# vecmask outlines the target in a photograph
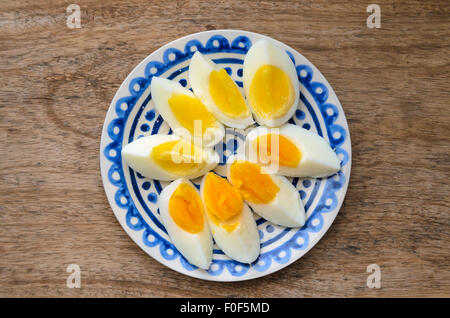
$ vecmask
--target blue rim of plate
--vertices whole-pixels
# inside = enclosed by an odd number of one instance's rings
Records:
[[[108,123],[105,122],[106,131],[111,140],[101,151],[105,157],[111,164],[107,174],[107,182],[115,187],[114,202],[118,207],[126,212],[126,226],[133,231],[142,231],[142,243],[149,248],[159,248],[159,253],[171,268],[180,271],[169,264],[178,261],[182,267],[181,272],[191,276],[193,271],[202,271],[189,263],[177,250],[170,241],[161,235],[161,231],[167,233],[157,217],[158,212],[149,208],[140,192],[139,179],[142,187],[156,189],[147,196],[150,202],[158,200],[158,194],[163,190],[159,181],[145,179],[128,167],[123,167],[121,155],[122,144],[127,123],[132,119],[132,123],[127,143],[141,136],[135,136],[139,120],[143,115],[150,124],[141,125],[141,130],[154,134],[158,132],[164,121],[154,110],[147,107],[151,99],[149,92],[133,119],[129,117],[150,84],[153,76],[158,76],[170,71],[168,79],[175,79],[187,72],[188,66],[176,67],[189,59],[197,49],[203,54],[232,53],[232,57],[212,58],[216,63],[230,66],[243,64],[243,58],[252,44],[248,35],[238,35],[230,42],[223,34],[212,34],[204,44],[195,37],[186,43],[183,51],[169,45],[166,46],[162,55],[162,61],[150,61],[145,65],[145,76],[132,78],[128,86],[128,95],[119,98],[113,105],[115,118]],[[348,178],[341,169],[337,175],[324,179],[304,179],[302,185],[310,188],[309,197],[305,198],[305,210],[310,215],[305,225],[300,229],[292,229],[286,228],[270,239],[262,242],[262,248],[273,244],[274,248],[264,251],[253,264],[244,264],[225,258],[214,259],[210,269],[206,272],[210,277],[205,279],[216,280],[226,270],[232,276],[231,280],[243,280],[251,269],[262,274],[253,278],[272,272],[271,267],[276,264],[285,266],[292,262],[292,251],[310,250],[310,234],[320,232],[324,224],[323,214],[339,209],[342,202],[339,202],[336,192],[340,190],[347,184]],[[310,94],[320,111],[319,117],[305,94],[300,93],[299,107],[295,115],[290,119],[290,123],[297,124],[296,120],[304,120],[308,111],[310,120],[302,125],[308,130],[313,126],[318,134],[326,138],[341,158],[341,168],[349,163],[349,154],[342,146],[349,136],[348,131],[336,121],[340,115],[340,110],[335,104],[328,102],[329,90],[326,82],[313,81],[313,67],[306,64],[297,64],[293,55],[289,50],[286,51],[296,67],[299,81]],[[154,228],[146,222],[131,197],[125,174],[128,174],[131,181],[132,190],[144,212],[159,230]],[[257,220],[259,229],[264,223],[266,232],[273,232],[273,225],[261,218]],[[276,246],[276,242],[283,239],[288,233],[293,233],[288,239],[283,241],[281,245]],[[297,187],[299,183],[299,178],[293,178],[292,183]],[[316,198],[319,188],[323,189],[318,200]],[[223,254],[220,250],[214,249],[214,255]],[[242,69],[237,69],[237,76],[242,76]],[[236,134],[238,139],[245,139],[244,135]],[[235,140],[233,142],[231,151],[236,150]],[[302,197],[306,196],[304,190],[299,190]],[[186,85],[186,80],[180,79],[181,85]],[[230,146],[229,140],[224,146],[228,150]],[[237,85],[242,87],[242,82],[236,80]],[[232,68],[226,67],[229,74]],[[322,128],[319,118],[324,122]],[[236,57],[239,53],[242,58]]]

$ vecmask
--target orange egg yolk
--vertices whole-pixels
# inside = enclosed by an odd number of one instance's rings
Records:
[[[230,179],[233,186],[237,188],[244,199],[253,203],[260,204],[267,204],[274,200],[277,194],[280,189],[273,181],[270,175],[263,173],[259,165],[245,161],[234,161],[230,167]]]
[[[204,225],[203,206],[199,195],[193,187],[185,183],[181,183],[174,192],[169,200],[169,212],[173,220],[177,225],[179,227],[187,232],[194,234],[202,231]]]
[[[243,97],[238,88],[232,79],[224,69],[212,71],[209,78],[209,88],[211,96],[218,107],[226,116],[233,118],[244,118],[249,116],[250,114]]]
[[[288,138],[282,135],[276,134],[268,134],[257,137],[256,141],[258,157],[261,162],[266,163],[277,161],[280,166],[297,167],[301,159],[301,153],[297,146]],[[276,145],[278,143],[278,150],[277,152]]]
[[[288,111],[295,99],[295,94],[293,84],[288,76],[284,71],[277,67],[272,65],[263,65],[255,73],[251,82],[249,90],[249,101],[257,115],[265,119],[275,119],[284,116]]]
[[[175,140],[162,143],[154,147],[150,155],[152,159],[158,166],[167,171],[180,176],[186,176],[202,169],[206,164],[202,157],[202,149],[184,140]]]
[[[238,219],[242,212],[243,206],[243,199],[237,190],[225,179],[211,172],[206,176],[205,180],[203,192],[205,206],[210,219],[217,225],[221,226],[231,233],[238,225],[239,223]]]
[[[185,128],[193,135],[197,136],[204,133],[207,128],[211,128],[216,126],[216,121],[212,114],[208,111],[204,104],[197,98],[182,94],[174,94],[169,98],[168,103],[173,113],[180,124]],[[201,130],[195,131],[195,121],[199,121],[201,124]]]

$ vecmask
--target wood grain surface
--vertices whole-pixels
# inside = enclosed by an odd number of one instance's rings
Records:
[[[4,1],[0,2],[0,198],[0,297],[126,297],[130,296],[163,297],[338,297],[425,296],[450,297],[450,204],[448,198],[450,190],[450,65],[450,2],[445,0],[376,0],[381,9],[381,29],[369,29],[366,25],[368,1],[328,0],[282,1],[105,1],[83,0],[57,1]],[[165,267],[147,255],[128,237],[115,218],[105,196],[99,169],[99,149],[102,126],[107,109],[119,85],[138,63],[157,48],[182,36],[199,31],[229,28],[246,30],[265,34],[292,46],[316,65],[330,82],[343,105],[350,129],[353,151],[352,175],[345,202],[331,228],[319,243],[302,258],[281,271],[255,280],[233,283],[208,282],[184,276]],[[66,288],[67,267],[71,262],[81,266],[81,289]],[[373,262],[381,266],[381,289],[368,289],[366,267]],[[74,2],[81,6],[81,29],[68,29],[66,7]]]

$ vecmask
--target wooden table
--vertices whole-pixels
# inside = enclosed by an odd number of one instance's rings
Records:
[[[442,0],[375,1],[381,7],[381,29],[366,27],[368,1],[194,1],[114,1],[74,0],[81,8],[81,29],[69,29],[66,25],[68,1],[53,1],[1,1],[0,6],[0,232],[0,296],[69,296],[224,297],[395,296],[450,296],[450,206],[449,202],[450,154],[450,57],[450,2]],[[228,28],[248,30],[274,37],[298,50],[318,67],[334,88],[345,110],[352,138],[353,162],[350,184],[344,204],[331,228],[319,243],[301,259],[281,271],[256,280],[234,283],[207,282],[184,276],[161,265],[143,252],[126,234],[116,220],[106,199],[99,170],[99,144],[104,117],[115,92],[130,71],[146,56],[167,42],[197,31]],[[366,267],[373,262],[381,266],[381,289],[371,289],[366,286]],[[81,266],[81,288],[66,288],[67,267],[71,262]]]

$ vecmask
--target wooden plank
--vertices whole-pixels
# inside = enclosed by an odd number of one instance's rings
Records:
[[[380,1],[382,29],[366,28],[366,4],[359,1],[109,1],[84,0],[76,2],[81,6],[81,29],[67,29],[66,1],[53,1],[0,1],[0,151],[3,155],[0,163],[0,296],[95,296],[255,297],[352,296],[450,296],[449,236],[450,212],[448,200],[450,169],[449,55],[450,2],[441,0],[419,1]],[[352,174],[346,200],[332,227],[324,237],[305,257],[279,272],[256,280],[234,283],[206,282],[184,276],[164,267],[148,256],[133,243],[117,222],[106,200],[99,171],[99,144],[104,117],[116,90],[127,75],[143,58],[165,43],[194,32],[228,28],[248,30],[272,36],[298,50],[318,67],[334,88],[344,108],[350,128],[353,150]],[[82,274],[82,288],[73,290],[66,287],[66,266],[72,263],[80,264]],[[372,263],[380,264],[382,273],[382,289],[368,289],[366,267]]]

